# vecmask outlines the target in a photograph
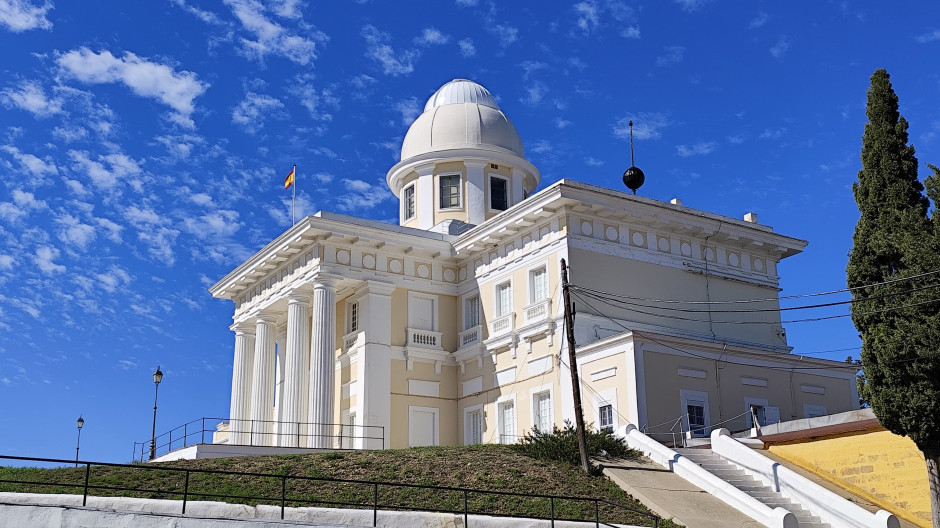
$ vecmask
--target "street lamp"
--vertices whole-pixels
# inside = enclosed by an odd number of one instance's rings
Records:
[[[156,421],[157,403],[158,387],[163,378],[163,374],[159,367],[159,365],[153,375],[153,380],[155,384],[155,397],[153,411],[153,423],[152,436],[150,448],[150,460],[153,460],[156,456],[155,431]]]
[[[84,424],[84,419],[80,416],[76,423],[78,431],[77,441],[76,448],[76,461],[75,466],[78,467],[79,454],[80,442],[80,436],[81,430]]]

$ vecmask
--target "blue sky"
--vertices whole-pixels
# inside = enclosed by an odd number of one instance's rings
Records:
[[[82,459],[124,462],[131,458],[133,443],[150,437],[154,370],[159,363],[166,375],[160,387],[159,432],[199,416],[227,416],[233,347],[231,302],[212,299],[206,288],[290,225],[290,196],[281,183],[296,162],[299,212],[333,211],[382,220],[397,219],[397,202],[383,182],[409,125],[433,91],[452,78],[470,78],[490,88],[521,134],[528,158],[541,170],[543,187],[564,177],[622,190],[621,174],[630,164],[625,122],[636,124],[636,162],[648,177],[639,194],[739,218],[751,210],[778,232],[810,240],[808,249],[781,265],[783,296],[843,288],[847,252],[858,213],[850,190],[857,173],[868,78],[877,67],[889,70],[921,162],[940,164],[940,7],[934,0],[876,1],[725,2],[714,0],[493,2],[482,0],[408,2],[344,1],[169,0],[148,2],[0,0],[0,341],[0,455],[74,457],[75,419],[83,414]],[[796,352],[841,360],[858,352],[859,340],[849,319],[787,325]],[[847,313],[842,308],[796,315],[784,319]]]

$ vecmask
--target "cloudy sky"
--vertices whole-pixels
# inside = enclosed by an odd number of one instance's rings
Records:
[[[74,457],[75,419],[83,414],[82,459],[124,462],[150,433],[154,368],[160,364],[167,375],[160,387],[159,431],[197,417],[227,416],[233,347],[231,302],[211,299],[206,288],[290,225],[290,198],[281,181],[296,162],[298,212],[332,211],[382,220],[397,219],[397,202],[384,184],[384,174],[397,160],[403,135],[433,91],[455,77],[474,79],[491,90],[522,136],[528,158],[541,169],[543,187],[564,177],[622,190],[621,173],[630,165],[626,122],[636,122],[636,163],[648,176],[640,194],[738,218],[750,211],[782,233],[810,240],[808,250],[781,265],[783,295],[840,289],[857,213],[850,189],[857,173],[868,78],[877,67],[889,70],[921,162],[940,163],[940,6],[934,1],[826,1],[606,0],[521,2],[453,1],[154,0],[149,2],[0,0],[0,341],[0,455]],[[787,325],[796,353],[841,359],[858,352],[858,336],[847,319]],[[793,318],[847,313],[843,309]]]

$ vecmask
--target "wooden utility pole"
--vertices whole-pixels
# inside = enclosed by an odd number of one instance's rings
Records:
[[[590,467],[587,450],[585,426],[583,416],[579,379],[576,360],[574,330],[567,271],[565,259],[561,259],[561,276],[564,305],[564,316],[567,335],[570,368],[572,384],[577,435],[582,464],[585,471],[590,475]]]

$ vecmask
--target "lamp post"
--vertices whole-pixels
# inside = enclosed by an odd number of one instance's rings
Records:
[[[159,367],[159,365],[153,375],[153,380],[155,384],[155,395],[153,411],[153,421],[152,436],[150,448],[150,460],[153,460],[156,456],[155,431],[156,421],[157,403],[158,389],[159,385],[162,380],[163,374]]]
[[[81,430],[84,424],[84,421],[81,414],[76,423],[78,431],[77,441],[76,448],[76,461],[75,466],[78,467],[79,456],[80,440],[80,436]]]

